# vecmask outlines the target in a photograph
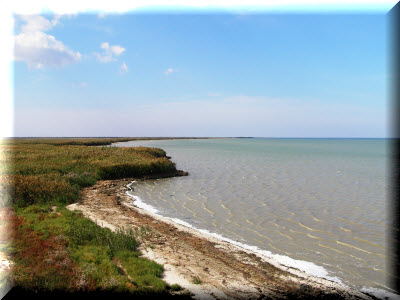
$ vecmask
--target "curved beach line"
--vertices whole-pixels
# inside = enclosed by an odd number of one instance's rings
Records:
[[[320,278],[326,279],[333,282],[338,283],[346,287],[338,277],[329,276],[326,269],[311,262],[300,260],[296,260],[284,255],[274,254],[267,250],[263,250],[257,247],[242,243],[225,237],[217,233],[214,233],[204,229],[197,228],[185,221],[175,218],[168,217],[160,215],[159,210],[158,210],[152,206],[145,203],[137,196],[132,194],[133,190],[131,186],[137,181],[133,181],[127,185],[128,191],[125,191],[127,195],[135,200],[133,204],[137,207],[142,209],[161,218],[170,220],[177,224],[193,229],[208,236],[211,236],[217,239],[250,251],[255,254],[258,254],[273,260],[275,263],[274,265],[278,264],[281,270],[283,265],[284,266],[296,269],[302,271],[307,274]]]

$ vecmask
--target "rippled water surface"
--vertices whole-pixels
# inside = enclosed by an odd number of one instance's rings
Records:
[[[140,145],[163,148],[181,170],[189,171],[189,176],[146,181],[134,183],[134,194],[159,211],[161,215],[180,219],[199,229],[205,229],[236,241],[298,260],[311,262],[326,269],[331,277],[338,277],[345,284],[360,288],[364,286],[386,289],[389,270],[386,265],[387,252],[385,234],[389,227],[387,216],[388,170],[387,166],[388,150],[387,140],[379,139],[205,139],[201,140],[178,140],[131,142],[115,144],[119,146],[136,146]]]

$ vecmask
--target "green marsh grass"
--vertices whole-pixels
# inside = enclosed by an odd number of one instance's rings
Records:
[[[113,142],[132,140],[127,138],[93,139],[37,139],[6,139],[0,146],[0,188],[2,224],[8,234],[7,239],[1,242],[1,250],[9,256],[13,262],[11,275],[6,281],[12,283],[17,290],[35,292],[115,292],[138,296],[155,295],[168,295],[170,287],[161,279],[163,267],[155,262],[142,258],[137,248],[140,237],[148,233],[149,228],[141,228],[137,230],[119,230],[115,232],[97,225],[79,213],[70,211],[64,207],[71,203],[79,201],[82,188],[96,184],[97,180],[127,178],[165,177],[185,174],[181,171],[177,171],[174,163],[169,160],[162,149],[142,147],[123,148],[115,147],[103,147]],[[0,278],[2,286],[5,278]]]
[[[12,232],[14,244],[9,246],[6,252],[11,255],[16,266],[12,273],[11,280],[13,284],[27,290],[48,291],[104,291],[125,292],[144,295],[148,293],[167,293],[167,286],[161,278],[163,270],[163,266],[142,257],[137,248],[138,244],[135,238],[138,234],[134,230],[126,231],[120,230],[113,232],[109,229],[100,227],[77,212],[72,212],[63,207],[55,211],[46,206],[33,205],[29,207],[17,209],[17,214],[10,215],[8,231]]]
[[[103,147],[74,145],[74,140],[59,140],[57,145],[46,140],[39,139],[32,141],[28,139],[16,139],[13,144],[1,144],[3,154],[1,164],[10,166],[1,169],[0,178],[0,194],[3,206],[8,205],[23,207],[34,204],[40,204],[51,203],[57,205],[64,205],[76,202],[79,198],[79,191],[84,187],[93,185],[98,180],[129,178],[143,178],[147,176],[173,176],[178,174],[174,163],[167,158],[164,150],[156,148],[140,147],[131,147],[127,148],[117,147]],[[103,143],[104,141],[92,141],[88,139],[79,143]]]

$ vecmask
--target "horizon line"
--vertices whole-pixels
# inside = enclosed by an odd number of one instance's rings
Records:
[[[17,138],[39,138],[37,139],[44,138],[187,138],[245,138],[255,138],[276,139],[395,139],[399,137],[338,137],[309,137],[305,136],[299,137],[286,136],[278,137],[253,136],[10,136],[6,137],[0,137],[0,139],[4,138],[8,139]]]

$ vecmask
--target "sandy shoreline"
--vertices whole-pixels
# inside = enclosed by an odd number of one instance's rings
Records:
[[[195,299],[253,299],[266,298],[279,299],[286,298],[361,299],[377,299],[372,296],[331,281],[309,275],[301,271],[281,265],[277,262],[269,258],[203,233],[196,230],[176,223],[169,219],[148,212],[133,205],[134,200],[126,194],[127,186],[132,180],[128,179],[101,181],[94,186],[84,189],[81,202],[67,207],[72,210],[78,210],[101,226],[107,227],[113,230],[120,228],[147,228],[140,237],[140,250],[144,256],[164,265],[164,280],[170,284],[177,283],[190,292]],[[193,284],[193,279],[199,279],[202,283]]]

